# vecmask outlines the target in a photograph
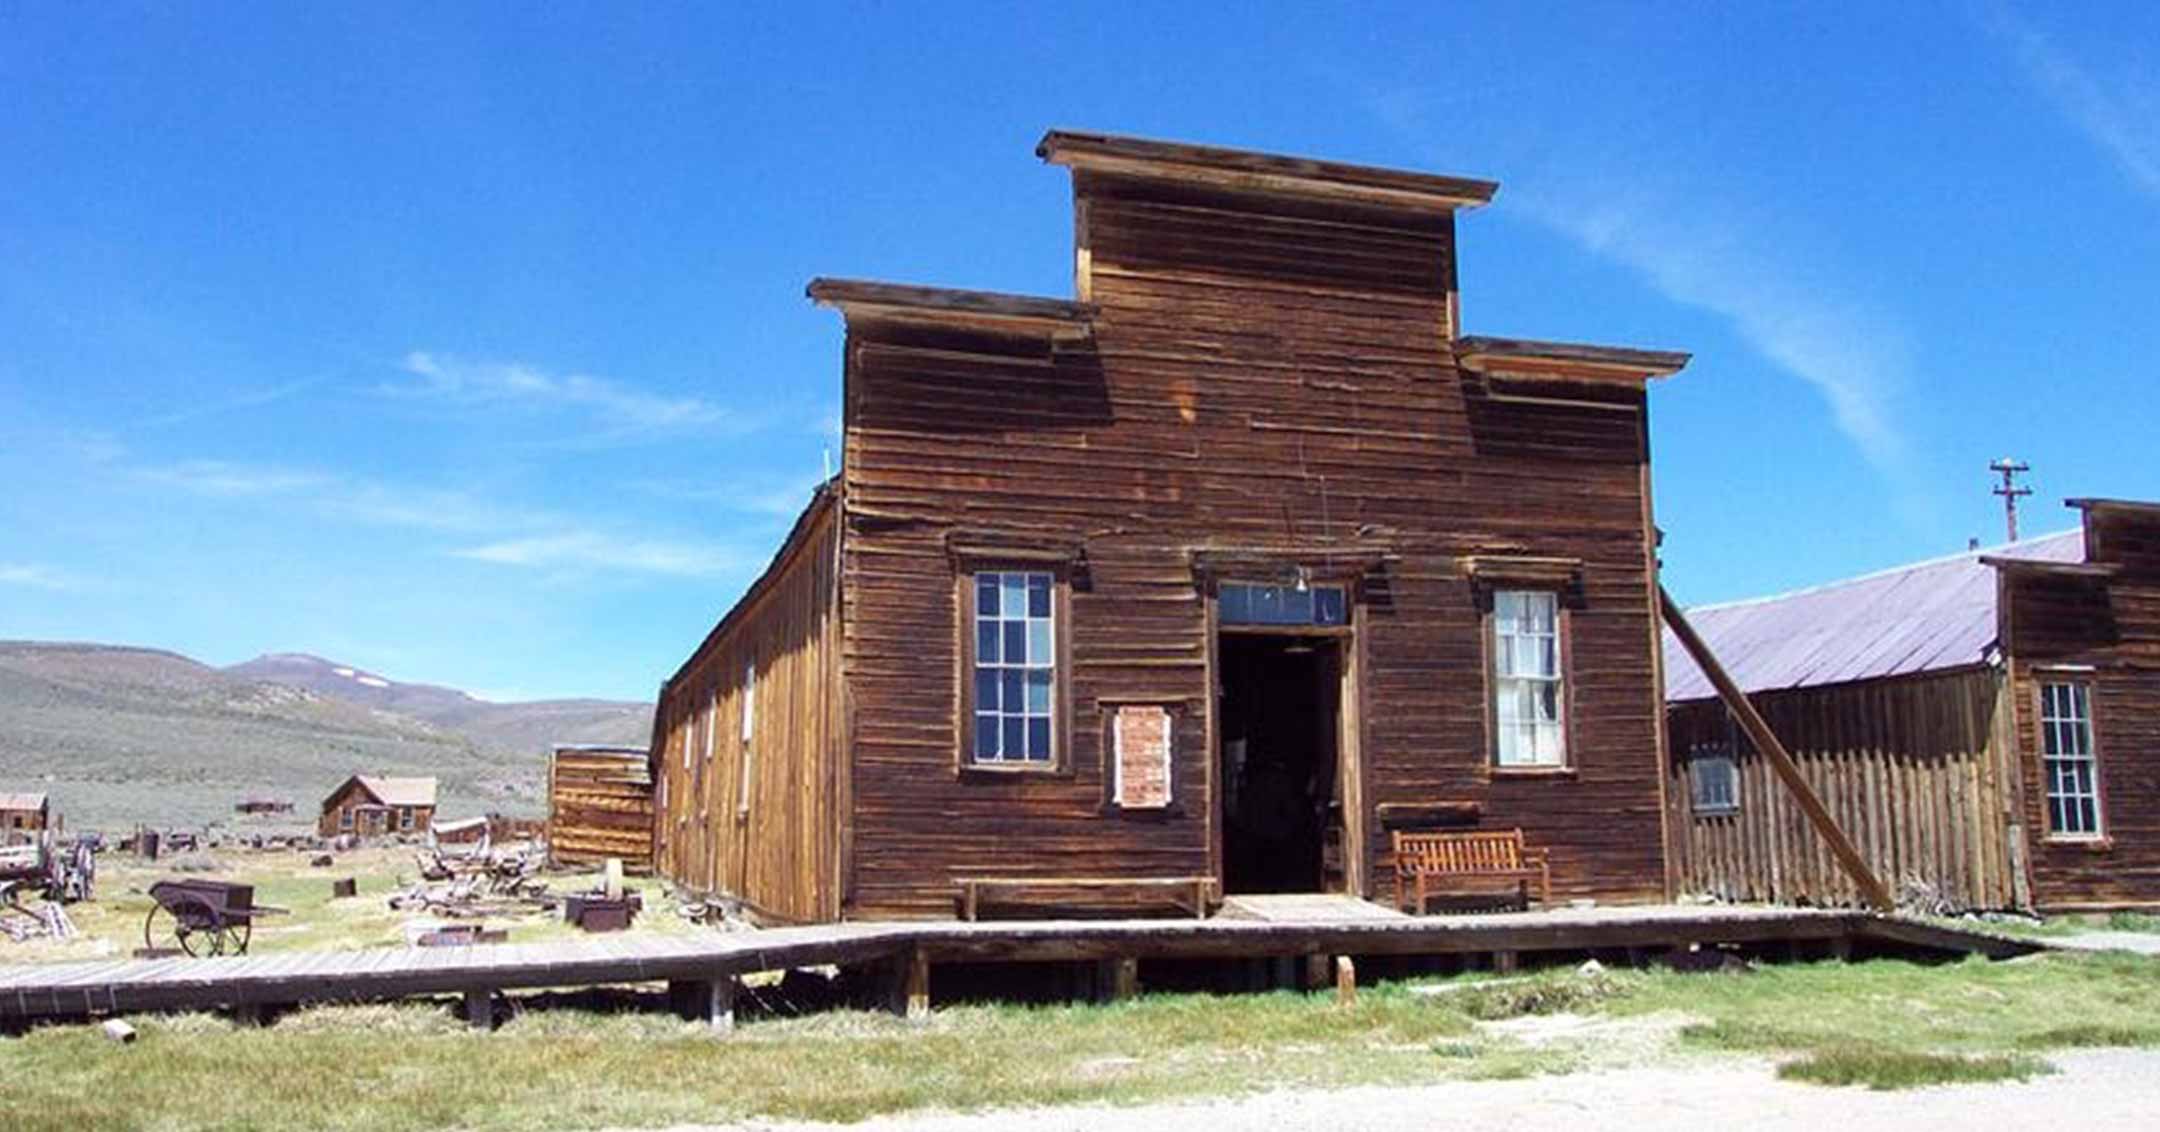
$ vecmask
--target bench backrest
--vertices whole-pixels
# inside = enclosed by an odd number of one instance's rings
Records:
[[[1523,869],[1523,836],[1520,828],[1511,830],[1458,833],[1411,833],[1396,831],[1393,835],[1393,846],[1398,870],[1411,873],[1469,873]]]

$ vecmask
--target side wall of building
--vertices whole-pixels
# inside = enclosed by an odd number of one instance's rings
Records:
[[[657,817],[654,834],[655,865],[664,876],[696,891],[735,896],[766,916],[789,921],[819,921],[838,917],[838,788],[835,771],[840,739],[839,627],[836,585],[838,506],[822,492],[771,567],[664,689],[657,710],[659,740],[653,758]]]
[[[2003,909],[2030,905],[2018,849],[2021,787],[1997,670],[1978,667],[1957,671],[1759,694],[1751,699],[1801,767],[1804,777],[1875,872],[1902,898],[1963,909]],[[1677,704],[1671,708],[1667,796],[1673,833],[1670,863],[1679,893],[1730,900],[1855,906],[1865,903],[1780,778],[1714,699]],[[1737,766],[1735,805],[1697,809],[1690,762],[1722,753],[1733,753]]]
[[[551,755],[549,771],[549,811],[545,827],[550,861],[563,866],[595,865],[610,857],[622,860],[631,871],[643,872],[652,870],[655,822],[652,762],[648,752],[557,748]]]
[[[2087,517],[2087,561],[2114,569],[2112,576],[2010,572],[2003,582],[2009,617],[2017,743],[2025,787],[2025,821],[2032,834],[2035,898],[2044,909],[2160,904],[2160,513],[2147,508],[2130,514],[2096,510]],[[2052,681],[2088,684],[2101,799],[2102,835],[2095,839],[2062,838],[2050,829],[2041,732],[2041,686]]]

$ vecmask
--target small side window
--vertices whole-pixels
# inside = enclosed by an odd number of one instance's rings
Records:
[[[1717,816],[1737,813],[1740,809],[1738,771],[1738,764],[1731,745],[1725,743],[1697,744],[1689,750],[1688,761],[1693,813],[1697,816]]]

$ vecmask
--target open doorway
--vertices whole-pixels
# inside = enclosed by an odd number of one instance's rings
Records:
[[[1342,652],[1338,638],[1317,636],[1224,633],[1219,647],[1223,883],[1225,894],[1306,893],[1342,890],[1342,810],[1338,750]]]

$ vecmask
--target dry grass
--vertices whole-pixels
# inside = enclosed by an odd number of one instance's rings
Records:
[[[1615,972],[1590,980],[1566,971],[1428,995],[1405,983],[1365,989],[1350,1009],[1323,995],[1150,995],[1112,1006],[976,1006],[942,1009],[922,1023],[852,1010],[748,1023],[726,1040],[662,1014],[561,1009],[525,1011],[488,1036],[470,1031],[441,1004],[326,1008],[290,1015],[267,1029],[244,1029],[210,1016],[138,1019],[143,1037],[127,1048],[104,1042],[91,1027],[56,1027],[0,1043],[0,1081],[7,1081],[7,1124],[28,1128],[478,1128],[643,1127],[758,1117],[852,1120],[890,1111],[1146,1101],[1259,1090],[1522,1077],[1732,1050],[1794,1055],[1793,1079],[1891,1088],[1947,1080],[2020,1078],[2047,1068],[2033,1053],[2059,1047],[2160,1041],[2160,961],[2124,956],[2082,955],[1928,967],[1896,962],[1804,965],[1729,975]],[[1678,1012],[1700,1019],[1677,1044],[1660,1035],[1645,1049],[1610,1040],[1613,1030]],[[1563,1015],[1590,1016],[1598,1026],[1555,1026],[1539,1041],[1505,1020]]]

